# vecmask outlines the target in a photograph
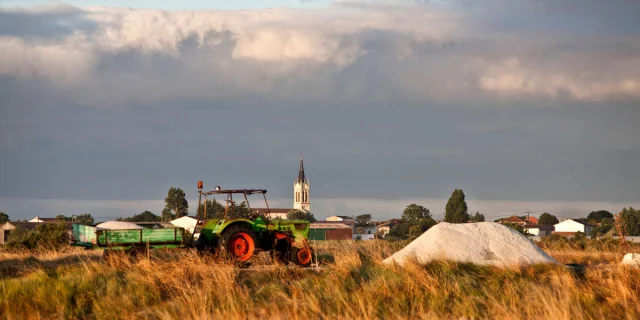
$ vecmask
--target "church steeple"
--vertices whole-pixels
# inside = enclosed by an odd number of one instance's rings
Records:
[[[298,176],[294,183],[294,209],[309,211],[310,210],[309,191],[309,181],[306,177],[304,170],[303,156],[301,152],[300,159],[300,164]]]
[[[306,180],[305,176],[303,160],[303,156],[301,152],[300,159],[300,165],[298,177],[298,181],[303,182]]]

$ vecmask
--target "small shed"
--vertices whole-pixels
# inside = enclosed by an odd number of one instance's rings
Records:
[[[33,230],[39,225],[39,223],[33,222],[12,222],[10,221],[5,223],[0,226],[0,245],[4,245],[11,231],[17,229],[17,228]]]
[[[4,245],[6,242],[12,230],[18,229],[35,230],[44,223],[50,223],[48,222],[14,222],[10,221],[5,223],[0,226],[0,245]],[[58,221],[56,222],[50,222],[53,223],[64,223],[71,234],[71,223],[67,222],[62,222]]]
[[[351,240],[353,233],[353,229],[349,226],[339,222],[321,221],[323,222],[315,222],[310,224],[309,240]]]

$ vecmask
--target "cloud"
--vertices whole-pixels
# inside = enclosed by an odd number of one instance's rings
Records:
[[[285,8],[235,11],[169,11],[96,7],[83,9],[72,8],[4,10],[3,15],[18,15],[18,20],[37,15],[50,17],[53,24],[65,27],[59,30],[37,25],[19,29],[38,36],[39,31],[57,32],[57,36],[29,38],[17,33],[14,26],[0,25],[0,74],[10,78],[43,81],[81,104],[99,106],[121,106],[144,103],[180,96],[202,99],[225,99],[240,95],[270,96],[299,101],[321,101],[328,96],[342,101],[371,97],[380,100],[404,99],[423,101],[542,98],[596,101],[637,100],[640,96],[640,49],[634,44],[638,36],[622,39],[595,36],[587,41],[571,38],[571,29],[566,35],[529,38],[536,35],[529,29],[512,32],[481,23],[485,17],[495,16],[499,9],[487,12],[478,9],[462,10],[467,3],[447,7],[436,3],[418,4],[339,3],[328,7],[311,10]],[[78,16],[91,23],[75,24]],[[528,19],[522,10],[514,12]]]
[[[480,80],[481,87],[486,90],[492,92],[515,95],[521,94],[532,95],[540,95],[554,98],[557,97],[568,96],[578,100],[615,100],[617,96],[620,100],[626,98],[636,100],[640,98],[640,80],[637,76],[635,70],[640,70],[640,58],[634,57],[631,61],[617,62],[613,64],[623,64],[628,71],[622,71],[615,75],[606,76],[607,72],[589,72],[586,65],[579,74],[571,74],[558,70],[541,70],[534,67],[523,66],[518,58],[509,58],[502,63],[491,66]],[[613,68],[610,64],[607,68]]]

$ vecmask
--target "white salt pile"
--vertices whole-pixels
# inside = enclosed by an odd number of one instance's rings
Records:
[[[634,253],[628,253],[623,257],[622,264],[630,266],[639,267],[640,267],[640,254]]]
[[[134,223],[122,221],[108,221],[99,224],[95,227],[98,229],[110,230],[123,229],[128,229],[126,230],[135,229],[142,229],[144,228]]]
[[[502,266],[544,263],[559,263],[523,235],[513,229],[498,223],[489,222],[475,223],[452,224],[442,222],[431,228],[404,248],[383,261],[385,263],[397,262],[401,265],[407,261],[415,259],[420,263],[424,263],[434,260],[446,260],[460,262],[468,262],[476,264]]]

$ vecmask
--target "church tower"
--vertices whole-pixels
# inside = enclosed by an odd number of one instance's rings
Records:
[[[298,176],[294,183],[294,203],[293,208],[300,210],[310,211],[309,192],[309,180],[305,176],[302,154],[301,153],[300,166]]]

